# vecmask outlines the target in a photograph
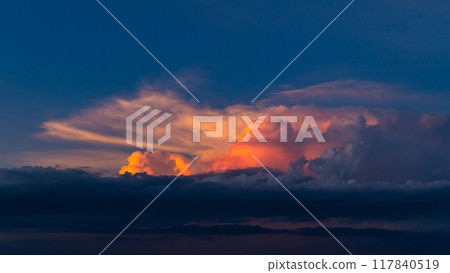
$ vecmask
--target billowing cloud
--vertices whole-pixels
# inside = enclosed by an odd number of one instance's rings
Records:
[[[119,172],[119,174],[124,174],[128,173],[132,174],[141,173],[145,173],[151,175],[176,175],[185,169],[190,162],[183,156],[157,150],[151,153],[147,151],[143,152],[137,151],[131,154],[128,158],[128,166],[123,166]],[[182,174],[188,175],[192,172],[188,169]]]
[[[284,171],[288,171],[290,164],[304,156],[308,163],[306,170],[322,176],[340,168],[342,173],[336,177],[364,181],[383,180],[402,181],[406,179],[437,179],[449,177],[445,166],[450,160],[448,156],[450,148],[446,138],[449,134],[449,116],[443,113],[422,113],[379,107],[395,103],[402,98],[425,101],[430,99],[419,98],[387,85],[355,81],[338,81],[280,93],[272,99],[249,105],[234,105],[220,109],[197,103],[171,91],[158,91],[149,86],[143,87],[137,96],[129,98],[112,98],[63,120],[46,121],[39,136],[43,138],[85,143],[113,151],[120,151],[121,164],[116,166],[116,171],[143,172],[156,175],[174,174],[196,155],[200,155],[198,161],[189,169],[193,173],[198,173],[260,166],[251,155],[255,155],[264,165]],[[161,151],[153,154],[140,152],[132,153],[137,149],[125,143],[125,118],[146,104],[173,114],[169,121],[172,125],[172,137],[157,149]],[[223,137],[207,137],[202,133],[200,143],[193,143],[193,116],[212,115],[223,116]],[[326,141],[320,143],[314,138],[298,143],[294,142],[305,116],[313,116]],[[249,131],[241,116],[249,116],[253,122],[260,116],[267,116],[259,129],[268,142],[263,143],[257,142],[253,134],[248,142],[240,141]],[[269,116],[297,116],[298,122],[289,123],[287,130],[287,143],[280,142],[280,124],[269,121]],[[236,116],[237,142],[229,142],[229,116]],[[125,162],[123,155],[124,149],[130,150],[129,164],[121,169]],[[360,107],[370,102],[381,103],[375,108]],[[164,127],[155,129],[155,135],[164,135]],[[212,129],[212,124],[202,124],[202,130]],[[347,158],[348,164],[344,166],[343,153],[354,158]],[[158,166],[156,158],[163,159],[164,166]],[[333,107],[335,99],[341,107]],[[300,102],[304,99],[303,104],[294,104],[296,99]],[[309,105],[313,102],[318,105],[331,104],[327,106]],[[281,103],[286,97],[289,102]]]

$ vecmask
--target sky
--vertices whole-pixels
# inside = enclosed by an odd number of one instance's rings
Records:
[[[0,4],[0,184],[2,200],[14,209],[1,211],[2,253],[50,253],[91,254],[101,250],[140,209],[191,162],[195,155],[200,155],[171,190],[111,249],[111,253],[193,253],[189,245],[196,245],[197,253],[258,254],[342,253],[342,249],[273,179],[251,155],[258,159],[309,206],[314,213],[357,254],[378,253],[448,254],[450,249],[436,242],[450,242],[450,225],[445,214],[449,204],[445,197],[450,185],[450,135],[449,18],[447,1],[356,1],[252,103],[261,90],[307,46],[350,1],[152,1],[101,1],[198,99],[198,103],[95,1],[64,2],[19,0]],[[125,118],[145,105],[171,113],[172,137],[152,153],[125,143]],[[192,143],[192,115],[237,116],[237,143],[228,143],[227,118],[223,138],[207,138],[203,134],[201,143]],[[259,129],[269,142],[259,144],[252,135],[250,142],[239,142],[248,133],[240,115],[251,117],[285,115],[298,116],[299,121],[288,126],[288,143],[279,143],[280,124],[264,122]],[[315,138],[299,143],[293,141],[305,116],[313,116],[326,141],[320,144]],[[233,249],[231,242],[242,242],[242,250]],[[165,213],[178,215],[176,222]]]

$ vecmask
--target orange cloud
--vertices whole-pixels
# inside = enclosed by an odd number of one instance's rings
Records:
[[[266,165],[275,168],[285,171],[289,168],[289,163],[294,161],[303,155],[308,159],[317,158],[326,150],[330,143],[319,143],[314,139],[305,140],[303,143],[292,142],[298,133],[291,128],[288,131],[288,136],[292,141],[284,143],[279,143],[279,137],[280,133],[278,125],[273,123],[266,123],[259,128],[267,141],[266,143],[261,143],[253,139],[246,143],[239,142],[233,143],[229,149],[213,162],[211,170],[218,171],[229,169],[237,169],[251,167],[258,167],[260,166],[251,155],[253,155]],[[240,139],[250,130],[245,130],[243,134],[237,138]]]
[[[147,151],[143,152],[137,151],[132,153],[128,158],[128,166],[123,166],[119,172],[119,174],[131,173],[132,174],[141,173],[145,173],[149,175],[178,175],[190,162],[184,157],[180,155],[171,154],[158,150],[151,153]],[[187,169],[182,173],[185,175],[191,174],[191,171]]]
[[[95,144],[106,144],[111,153],[117,150],[117,156],[123,160],[124,147],[136,150],[133,146],[128,145],[125,140],[125,118],[144,105],[148,105],[173,114],[172,125],[172,137],[161,146],[156,146],[157,151],[152,153],[144,152],[134,152],[128,158],[128,165],[121,164],[116,167],[122,174],[126,172],[134,173],[143,172],[156,175],[169,175],[178,174],[190,160],[189,156],[200,155],[197,161],[186,174],[258,166],[251,156],[253,154],[268,166],[286,171],[290,161],[294,161],[303,155],[308,159],[318,158],[329,146],[339,147],[359,137],[350,135],[343,137],[335,135],[331,139],[327,134],[341,130],[347,126],[366,126],[376,126],[381,118],[387,118],[376,111],[357,107],[321,108],[312,105],[302,106],[289,106],[267,101],[250,105],[235,105],[222,109],[200,105],[192,101],[188,101],[182,95],[169,91],[157,91],[146,85],[136,96],[129,98],[112,98],[92,107],[79,112],[66,119],[49,121],[42,124],[43,131],[37,136],[47,139],[57,139]],[[298,122],[289,124],[288,143],[279,143],[280,132],[278,123],[271,123],[268,117],[259,129],[268,141],[267,143],[259,143],[253,137],[248,143],[241,143],[242,137],[249,131],[240,115],[249,116],[253,122],[260,116],[281,115],[298,116]],[[192,143],[193,115],[213,115],[224,116],[223,137],[209,138],[202,133],[200,143]],[[304,118],[312,115],[326,139],[327,143],[319,143],[314,139],[298,143],[293,142]],[[237,143],[228,142],[228,116],[237,116]],[[163,134],[163,127],[156,129],[155,134]],[[388,112],[385,116],[391,116]]]

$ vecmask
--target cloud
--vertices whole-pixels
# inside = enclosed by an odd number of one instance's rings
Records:
[[[251,155],[255,155],[265,165],[287,172],[291,163],[304,156],[310,166],[304,170],[315,176],[334,175],[341,180],[344,176],[357,181],[379,181],[401,182],[409,179],[426,180],[445,179],[450,177],[446,164],[450,164],[450,146],[446,140],[450,135],[450,120],[448,114],[415,112],[379,107],[409,99],[425,101],[434,99],[418,97],[387,85],[357,81],[338,81],[313,86],[300,90],[283,91],[273,99],[250,105],[234,105],[221,109],[199,104],[168,90],[155,90],[150,86],[143,87],[137,95],[127,98],[112,98],[64,119],[45,122],[39,137],[51,140],[55,139],[94,145],[96,150],[107,149],[112,155],[116,150],[118,159],[112,168],[118,172],[125,163],[124,150],[129,151],[131,162],[127,168],[130,172],[143,171],[152,174],[173,174],[173,159],[177,166],[185,166],[195,154],[200,156],[196,165],[189,169],[193,173],[198,173],[255,167],[259,166]],[[172,113],[172,138],[158,148],[162,153],[151,155],[133,152],[137,150],[125,142],[125,118],[145,104]],[[280,125],[266,119],[259,128],[268,143],[258,143],[253,136],[249,142],[239,142],[248,131],[240,115],[256,120],[260,116],[288,115],[298,117],[298,123],[288,123],[288,143],[280,143]],[[202,133],[200,143],[192,143],[193,115],[215,115],[224,116],[224,133],[222,137],[208,138]],[[313,116],[326,141],[322,144],[313,139],[307,139],[301,143],[293,142],[305,116]],[[228,116],[237,116],[237,143],[228,142]],[[163,156],[170,158],[163,169],[153,159]],[[350,147],[358,147],[351,155],[345,154],[347,162],[340,159]],[[69,162],[61,155],[61,165],[78,166]],[[377,108],[359,107],[373,102],[377,104]],[[162,126],[155,131],[156,136],[164,134]],[[320,105],[321,100],[325,106],[309,105],[313,102]],[[333,107],[332,102],[337,102],[340,107]],[[301,106],[294,103],[300,100]],[[79,166],[87,165],[80,161]],[[342,174],[336,174],[340,168]],[[203,130],[209,125],[204,124]],[[332,153],[331,157],[323,158]]]
[[[112,253],[156,253],[156,248],[150,248],[143,245],[153,245],[165,253],[191,253],[192,246],[198,246],[202,253],[217,253],[225,249],[227,253],[233,253],[232,248],[225,247],[219,242],[224,240],[237,243],[245,249],[244,253],[340,253],[341,249],[331,237],[261,168],[180,177],[123,235],[111,249]],[[58,170],[51,168],[24,167],[15,169],[0,169],[0,228],[2,253],[92,253],[100,251],[117,233],[171,181],[171,176],[127,175],[116,177],[102,177],[97,174],[75,169]],[[448,220],[450,181],[406,181],[400,185],[383,182],[355,183],[335,180],[331,182],[318,179],[296,177],[296,179],[283,180],[286,186],[334,233],[355,253],[448,253],[448,248],[427,239],[439,239],[440,243],[450,242],[448,233],[450,224]],[[192,243],[190,248],[180,247],[178,252],[170,248],[177,240],[181,245]],[[329,250],[307,247],[318,244],[329,246]],[[292,248],[292,241],[309,243]],[[411,249],[411,242],[423,243]],[[284,179],[283,173],[275,173],[280,179]],[[277,243],[275,250],[272,241],[276,239]],[[380,247],[387,244],[393,248]],[[244,247],[253,241],[252,246]]]
[[[135,152],[131,155],[127,159],[129,163],[127,166],[123,166],[119,172],[119,174],[123,174],[128,173],[132,174],[141,173],[145,173],[151,175],[177,175],[186,168],[189,162],[184,156],[180,155],[172,154],[158,150],[151,153],[147,151],[143,153],[139,151]],[[182,173],[185,175],[191,174],[191,171],[187,169]]]
[[[383,84],[374,82],[351,80],[336,80],[338,81],[327,82],[309,86],[301,89],[295,89],[278,92],[269,98],[264,100],[264,102],[271,103],[281,103],[285,105],[292,105],[300,103],[305,105],[312,104],[325,107],[359,106],[377,108],[386,108],[391,107],[399,109],[429,110],[440,109],[446,109],[450,103],[450,97],[444,93],[439,93],[431,95],[422,93],[412,92],[401,85]]]
[[[8,162],[14,162],[13,167],[14,165],[27,166],[47,166],[54,167],[58,169],[75,168],[88,168],[95,171],[109,176],[118,174],[118,166],[126,164],[129,153],[125,150],[115,150],[96,148],[85,148],[57,149],[53,149],[45,151],[31,151],[5,154],[4,156],[8,158]]]
[[[231,106],[224,109],[216,109],[206,106],[199,107],[196,103],[186,103],[185,98],[181,97],[170,91],[160,92],[153,90],[148,86],[142,89],[137,97],[129,99],[121,98],[112,98],[106,101],[63,120],[56,120],[45,122],[42,126],[44,130],[38,134],[39,137],[50,140],[57,139],[66,141],[86,143],[90,145],[97,145],[102,144],[110,150],[120,150],[131,147],[124,142],[125,122],[126,117],[144,105],[150,105],[174,114],[172,121],[172,138],[158,148],[167,153],[190,156],[200,154],[201,168],[195,172],[232,168],[257,166],[250,156],[252,152],[271,162],[267,163],[286,170],[289,161],[297,158],[299,153],[303,153],[308,157],[318,156],[328,147],[324,145],[318,145],[311,142],[307,145],[278,145],[279,129],[277,124],[271,124],[267,121],[262,127],[264,134],[270,141],[270,145],[260,145],[252,139],[249,143],[228,143],[228,118],[224,120],[224,135],[220,138],[207,138],[203,135],[200,143],[192,143],[192,115],[214,115],[233,116],[248,115],[254,120],[261,115],[281,115],[285,114],[294,115],[299,115],[301,120],[306,115],[314,115],[321,129],[325,131],[330,122],[330,114],[334,117],[337,113],[333,113],[311,106],[302,108],[298,107],[289,108],[280,106],[265,107],[257,104],[252,106],[238,105]],[[238,116],[237,123],[238,140],[246,134],[244,121]],[[347,110],[336,111],[350,122],[352,116],[360,114]],[[300,124],[294,124],[289,127],[290,138],[294,137],[299,129]],[[155,134],[163,134],[158,129]],[[286,154],[278,156],[280,152]],[[366,118],[371,121],[371,116]],[[278,160],[271,160],[278,157]],[[264,152],[267,148],[268,152]]]
[[[126,175],[115,177],[102,177],[97,174],[78,169],[57,170],[52,168],[32,167],[24,167],[17,169],[0,169],[1,205],[0,215],[31,216],[52,214],[67,218],[70,223],[64,227],[69,230],[92,225],[76,218],[81,212],[88,221],[104,213],[103,221],[111,221],[110,215],[115,213],[118,219],[131,213],[147,203],[155,196],[172,180],[172,176]],[[307,214],[299,213],[299,209],[283,189],[261,168],[180,177],[152,210],[152,219],[142,222],[155,226],[170,224],[174,225],[195,221],[215,222],[231,220],[241,222],[254,217],[261,218],[284,219],[292,221],[304,221],[315,224]],[[370,219],[380,221],[398,221],[440,216],[445,215],[450,205],[446,197],[450,190],[450,182],[445,180],[424,182],[418,181],[405,181],[399,184],[394,184],[383,182],[351,183],[344,180],[325,180],[299,177],[285,181],[283,173],[275,173],[292,192],[299,197],[324,219],[345,218],[361,221]],[[27,223],[11,221],[2,222],[3,227],[27,227]],[[44,217],[34,228],[48,228],[49,223]],[[405,229],[418,228],[404,225]],[[97,220],[93,220],[92,227],[95,227]],[[430,225],[429,229],[436,228]]]
[[[360,150],[361,145],[353,144],[347,144],[342,150],[338,151],[333,147],[330,146],[321,156],[322,157],[311,160],[308,166],[309,171],[315,174],[319,177],[329,179],[336,179],[347,181],[354,178],[357,172],[360,167],[362,159],[362,154]]]

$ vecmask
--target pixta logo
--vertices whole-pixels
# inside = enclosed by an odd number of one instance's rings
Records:
[[[133,123],[136,118],[141,117],[136,123],[136,139],[135,146],[140,148],[144,148],[143,135],[144,135],[143,130],[145,124],[147,129],[146,133],[147,137],[146,142],[146,146],[147,150],[151,152],[153,151],[154,133],[154,128],[161,124],[169,118],[173,114],[167,113],[163,113],[159,115],[162,111],[158,109],[154,109],[148,112],[152,107],[146,105],[126,118],[126,142],[131,145],[133,145]],[[167,123],[165,126],[165,134],[157,140],[158,145],[161,145],[168,140],[171,136],[171,123]],[[154,117],[159,116],[156,118]]]
[[[202,131],[206,137],[223,137],[223,122],[224,116],[193,116],[193,142],[200,142],[201,138],[201,123],[215,123],[215,131]],[[294,142],[302,142],[306,138],[314,138],[310,131],[308,130],[310,126],[318,142],[326,142],[317,124],[312,116],[306,116],[303,121],[299,131]],[[267,119],[267,116],[259,116],[254,122],[247,116],[241,116],[241,118],[245,123],[248,129],[246,135],[241,140],[241,142],[248,142],[252,137],[250,133],[251,131],[258,142],[267,142],[267,141],[259,130],[260,125]],[[287,142],[288,136],[288,123],[296,123],[298,118],[295,116],[270,116],[269,120],[271,122],[280,124],[280,142]],[[236,131],[236,124],[237,116],[228,116],[228,142],[237,142]]]
[[[137,118],[136,127],[136,136],[135,147],[144,148],[144,125],[146,129],[146,141],[145,148],[152,153],[154,145],[154,129],[173,115],[157,109],[153,109],[149,106],[146,105],[126,118],[126,142],[133,146],[133,124]],[[299,117],[293,116],[259,116],[254,122],[249,116],[240,116],[248,129],[246,134],[239,142],[248,142],[254,136],[258,142],[268,142],[259,129],[262,123],[267,119],[273,123],[279,123],[280,129],[280,133],[279,142],[288,142],[288,123],[297,123]],[[201,142],[201,132],[208,138],[222,138],[224,135],[224,116],[193,116],[193,128],[192,139],[194,143]],[[294,142],[302,142],[307,138],[315,138],[319,142],[326,142],[316,122],[312,116],[306,116],[303,121]],[[238,116],[228,116],[228,142],[237,142],[236,125]],[[161,145],[171,137],[171,123],[165,124],[165,134],[157,140],[157,144]],[[215,123],[215,130],[201,130],[201,123]]]

